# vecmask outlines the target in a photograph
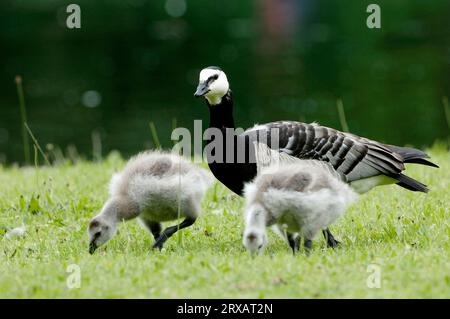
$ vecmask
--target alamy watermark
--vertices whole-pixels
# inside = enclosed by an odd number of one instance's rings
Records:
[[[223,163],[260,163],[264,158],[258,151],[257,145],[267,145],[270,149],[275,151],[279,149],[279,128],[272,128],[252,129],[245,131],[241,128],[208,128],[203,131],[202,120],[195,120],[193,134],[189,129],[182,127],[175,128],[172,132],[171,137],[172,141],[177,142],[172,149],[174,153],[185,156],[189,158],[193,158],[194,162]],[[203,148],[203,142],[207,143]]]
[[[66,12],[69,13],[69,14],[66,20],[66,24],[67,28],[72,29],[80,29],[81,27],[81,9],[79,5],[77,4],[69,4],[66,8]]]
[[[66,20],[66,24],[67,28],[72,29],[81,29],[81,7],[77,4],[69,4],[66,8],[66,13],[70,13],[69,14]],[[369,29],[375,29],[373,28],[380,29],[381,27],[381,7],[377,4],[369,4],[366,9],[366,13],[370,13],[366,20],[366,24]]]
[[[369,275],[366,279],[366,284],[369,289],[380,288],[381,288],[382,280],[382,276],[381,265],[377,263],[372,263],[368,265],[366,270]]]
[[[379,5],[377,4],[371,4],[367,6],[366,12],[371,14],[367,17],[366,24],[369,29],[373,29],[375,28],[380,29],[381,27],[381,9]]]
[[[71,264],[67,266],[66,271],[66,272],[70,274],[68,276],[66,279],[66,284],[67,288],[72,289],[77,289],[81,287],[81,268],[76,264]]]

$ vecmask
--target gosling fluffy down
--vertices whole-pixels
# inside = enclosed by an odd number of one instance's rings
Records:
[[[165,151],[148,151],[139,154],[129,160],[124,169],[112,177],[109,188],[109,198],[98,215],[93,218],[89,224],[88,230],[90,241],[89,251],[93,253],[98,247],[106,243],[115,235],[117,222],[128,220],[138,217],[154,236],[155,240],[154,248],[162,248],[164,242],[178,230],[192,225],[200,213],[200,203],[206,191],[213,182],[213,177],[211,173],[180,156]],[[162,232],[161,222],[176,220],[181,217],[185,219],[182,223],[176,226],[169,227]]]
[[[251,183],[246,184],[244,191],[246,200],[245,217],[245,229],[243,243],[246,248],[253,253],[262,251],[267,243],[266,227],[273,225],[284,233],[296,233],[303,238],[305,247],[309,249],[311,245],[311,241],[318,232],[326,228],[338,218],[357,198],[357,194],[346,184],[340,180],[338,175],[325,163],[309,160],[299,160],[294,163],[288,164],[273,165],[263,169]],[[289,240],[293,239],[283,236]]]

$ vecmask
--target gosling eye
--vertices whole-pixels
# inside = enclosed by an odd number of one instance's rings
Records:
[[[95,220],[91,222],[89,226],[91,229],[99,226],[100,225],[98,221]]]
[[[211,77],[215,80],[217,80],[219,76],[220,75],[216,74]]]
[[[101,231],[96,232],[93,236],[95,240],[96,239],[101,236]]]
[[[264,244],[262,244],[258,246],[258,250],[262,249],[263,245]]]

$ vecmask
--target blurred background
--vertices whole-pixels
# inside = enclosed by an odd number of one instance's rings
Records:
[[[90,160],[96,151],[104,154],[117,149],[125,156],[154,146],[149,123],[154,122],[162,146],[171,147],[170,135],[173,125],[193,128],[193,119],[205,119],[204,129],[208,123],[208,112],[204,101],[193,98],[200,70],[205,66],[218,65],[227,73],[235,99],[236,125],[246,128],[256,123],[285,119],[312,122],[341,129],[336,103],[338,98],[342,99],[351,132],[392,144],[426,147],[449,135],[441,97],[450,95],[450,1],[396,0],[375,1],[381,8],[381,29],[368,29],[366,8],[372,1],[304,0],[82,0],[70,1],[48,0],[0,0],[0,7],[0,163],[24,162],[21,129],[21,121],[15,76],[22,75],[29,126],[45,152],[56,148],[65,156],[80,154]],[[65,24],[67,16],[66,6],[73,2],[81,6],[81,29],[68,29]]]

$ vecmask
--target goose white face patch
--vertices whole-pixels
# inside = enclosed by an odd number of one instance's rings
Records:
[[[201,83],[211,81],[208,87],[209,91],[204,95],[205,97],[211,105],[216,105],[220,103],[223,96],[227,93],[229,89],[229,85],[226,74],[222,71],[217,69],[206,68],[200,72],[199,81]],[[215,80],[214,77],[218,77]]]
[[[217,75],[221,75],[219,74],[224,72],[221,71],[216,69],[207,68],[202,70],[201,70],[199,78],[199,82],[204,82],[206,81],[211,77],[217,74]]]

